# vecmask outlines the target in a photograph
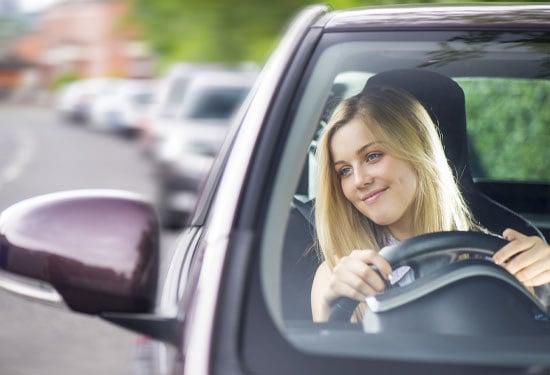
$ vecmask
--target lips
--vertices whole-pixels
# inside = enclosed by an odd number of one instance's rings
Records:
[[[382,194],[384,192],[388,189],[386,188],[381,188],[383,189],[378,189],[374,191],[373,191],[361,198],[362,201],[368,204],[371,203],[372,203],[378,199]]]

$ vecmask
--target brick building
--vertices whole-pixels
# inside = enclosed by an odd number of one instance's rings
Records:
[[[60,0],[57,4],[47,9],[37,20],[35,31],[18,42],[16,49],[19,56],[26,61],[30,61],[36,65],[39,85],[47,88],[55,79],[66,74],[75,75],[82,78],[108,76],[139,78],[151,77],[154,73],[153,59],[144,43],[140,42],[138,30],[125,22],[128,6],[125,0]]]

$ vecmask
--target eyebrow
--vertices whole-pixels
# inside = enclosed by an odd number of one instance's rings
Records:
[[[359,148],[355,153],[355,155],[359,155],[363,153],[369,148],[374,145],[382,142],[376,141],[374,141],[369,143]],[[342,160],[337,161],[333,162],[333,166],[337,166],[339,164],[345,164],[346,162]]]

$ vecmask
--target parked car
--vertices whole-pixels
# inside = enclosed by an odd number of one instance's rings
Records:
[[[256,71],[212,70],[194,73],[188,82],[185,97],[173,118],[158,121],[155,127],[155,140],[154,159],[156,163],[157,202],[161,223],[168,227],[181,227],[195,207],[199,191],[222,144],[230,124],[257,77]]]
[[[61,117],[72,123],[89,123],[91,115],[91,109],[96,98],[100,97],[111,91],[116,84],[117,80],[110,78],[89,78],[71,82],[62,87],[57,97],[56,108]]]
[[[148,79],[121,79],[111,86],[109,91],[104,92],[96,98],[92,105],[90,110],[91,126],[96,130],[111,132],[132,137],[138,134],[139,130],[143,123],[152,104],[156,88],[154,80]]]
[[[166,75],[159,80],[158,87],[151,107],[147,113],[145,119],[141,124],[139,131],[139,142],[143,152],[147,156],[152,155],[157,139],[158,128],[162,123],[172,121],[181,114],[182,105],[188,91],[189,82],[194,75],[203,71],[208,71],[227,70],[228,66],[222,64],[208,63],[178,63],[171,67]]]
[[[309,306],[310,283],[318,262],[312,247],[311,201],[317,191],[310,174],[315,165],[315,138],[337,102],[359,91],[371,80],[404,87],[418,95],[437,122],[447,154],[470,206],[480,222],[496,234],[507,226],[547,238],[550,234],[549,118],[550,76],[548,61],[550,46],[550,5],[497,5],[381,7],[331,11],[325,5],[305,8],[295,19],[262,72],[227,136],[210,172],[191,222],[182,232],[167,275],[157,275],[159,227],[153,206],[130,193],[98,192],[64,192],[25,200],[4,211],[0,218],[0,266],[5,274],[25,277],[2,285],[13,290],[31,279],[30,287],[15,292],[51,302],[63,302],[76,312],[92,314],[155,339],[148,347],[151,373],[176,374],[362,374],[369,373],[386,374],[541,374],[550,372],[550,322],[544,285],[533,294],[502,268],[484,259],[470,259],[462,254],[489,254],[502,243],[476,232],[438,233],[401,242],[401,252],[411,265],[432,264],[433,274],[424,274],[407,286],[377,296],[379,310],[372,310],[368,325],[346,321],[312,322]],[[480,167],[473,174],[472,157]],[[350,84],[344,75],[359,80]],[[433,254],[444,255],[431,263]]]

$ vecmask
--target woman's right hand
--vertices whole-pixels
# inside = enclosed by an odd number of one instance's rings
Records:
[[[392,271],[390,264],[374,250],[354,250],[349,255],[342,257],[332,269],[324,262],[320,265],[316,273],[313,283],[311,296],[313,320],[318,322],[327,321],[330,314],[330,309],[333,302],[340,297],[345,297],[362,302],[369,296],[385,291],[385,283],[381,275],[388,281]],[[378,272],[372,267],[373,266],[377,268]]]

